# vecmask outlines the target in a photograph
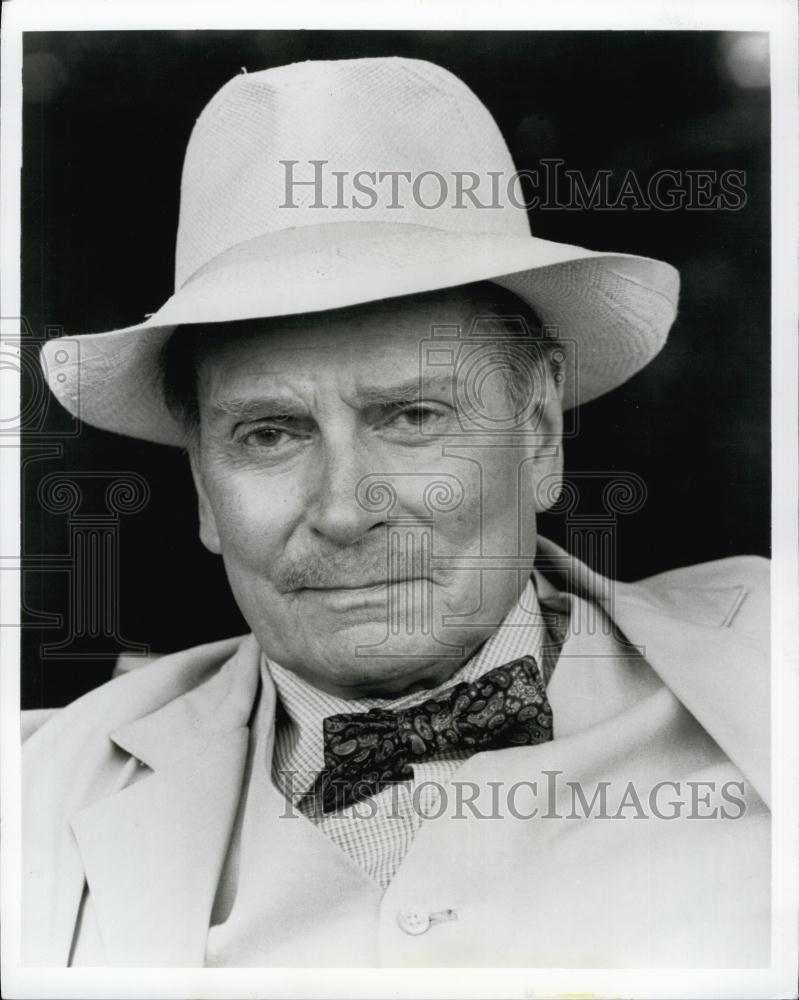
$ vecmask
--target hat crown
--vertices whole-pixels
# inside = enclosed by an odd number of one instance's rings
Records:
[[[506,144],[491,114],[463,82],[440,66],[421,60],[392,57],[303,62],[236,76],[218,91],[198,118],[188,145],[183,170],[176,254],[176,289],[215,257],[248,240],[279,231],[334,222],[380,222],[416,224],[457,233],[530,236],[527,212],[507,199],[507,185],[516,170]]]

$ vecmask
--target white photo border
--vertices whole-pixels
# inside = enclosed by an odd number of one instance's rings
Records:
[[[797,856],[799,751],[796,707],[799,703],[799,442],[797,434],[799,296],[797,290],[799,175],[799,109],[797,105],[797,9],[793,0],[668,0],[631,4],[628,0],[565,0],[539,7],[522,0],[495,0],[491,4],[430,0],[376,4],[363,0],[329,3],[300,0],[281,6],[235,0],[219,4],[162,0],[13,0],[3,6],[0,195],[2,280],[0,284],[0,317],[20,316],[20,213],[22,32],[31,31],[246,29],[549,30],[767,31],[770,35],[772,116],[772,654],[773,894],[771,967],[760,969],[337,969],[46,969],[19,965],[20,846],[19,631],[12,627],[0,629],[0,732],[2,739],[2,962],[6,997],[385,997],[541,997],[566,994],[605,997],[787,997],[796,995],[798,882]],[[1,496],[0,557],[20,552],[19,441],[6,436],[0,449]],[[17,613],[20,600],[19,572],[0,572],[0,612]],[[4,377],[0,385],[4,412],[19,399],[19,385]]]

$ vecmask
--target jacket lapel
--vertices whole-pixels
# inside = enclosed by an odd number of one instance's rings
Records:
[[[71,817],[88,805],[113,795],[128,783],[137,761],[120,751],[109,738],[109,731],[146,716],[212,677],[249,640],[238,637],[182,651],[95,690],[57,713],[24,742],[22,763],[23,811],[22,817],[23,881],[22,906],[22,959],[26,965],[67,966],[85,881],[83,861],[69,824]]]
[[[210,913],[239,794],[248,730],[243,726],[210,742],[198,757],[190,757],[159,770],[126,789],[76,814],[71,825],[78,843],[108,963],[115,965],[158,965],[201,966]]]
[[[770,698],[768,649],[729,627],[746,597],[746,589],[736,577],[728,587],[672,587],[667,594],[659,594],[643,585],[612,581],[595,572],[548,540],[538,539],[543,563],[567,579],[559,585],[603,605],[628,642],[637,647],[656,673],[749,780],[764,802],[768,803],[770,782],[769,735]]]
[[[211,911],[240,796],[248,746],[248,723],[256,696],[259,673],[259,656],[254,642],[245,642],[235,656],[207,681],[153,713],[113,731],[112,742],[139,760],[140,777],[121,790],[84,808],[72,817],[71,826],[80,852],[108,963],[116,965],[146,965],[201,966]]]

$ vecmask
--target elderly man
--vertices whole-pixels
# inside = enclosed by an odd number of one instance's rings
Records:
[[[677,275],[663,262],[545,242],[531,237],[513,163],[490,114],[458,79],[430,62],[383,58],[303,63],[235,77],[212,99],[195,126],[184,163],[174,296],[138,326],[79,338],[80,356],[62,365],[51,342],[43,358],[52,389],[66,407],[93,425],[186,449],[197,488],[201,542],[219,556],[251,634],[174,654],[124,674],[50,717],[25,743],[24,961],[47,965],[288,966],[292,965],[753,966],[769,960],[769,875],[766,563],[749,556],[673,571],[634,585],[614,583],[536,534],[536,515],[559,497],[563,412],[620,385],[660,350],[676,311]]]

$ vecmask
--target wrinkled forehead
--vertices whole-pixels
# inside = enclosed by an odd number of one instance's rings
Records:
[[[278,381],[294,378],[316,379],[334,374],[354,382],[367,382],[385,373],[408,375],[416,371],[439,342],[448,343],[467,334],[476,317],[481,315],[485,331],[501,326],[496,307],[469,290],[459,288],[404,299],[384,300],[348,309],[226,324],[226,329],[208,327],[198,332],[195,355],[200,387],[207,388],[232,381],[262,378]]]

